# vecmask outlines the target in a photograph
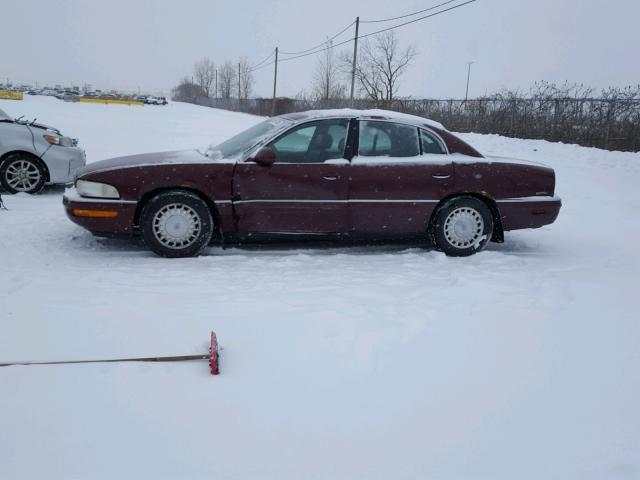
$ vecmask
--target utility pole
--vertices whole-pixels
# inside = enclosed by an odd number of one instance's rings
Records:
[[[468,71],[466,88],[465,101],[469,100],[468,99],[469,85],[470,79],[470,75],[471,65],[476,62],[470,61],[472,62],[467,62],[468,64]]]
[[[241,65],[239,61],[238,66],[238,97],[239,103],[240,105],[241,93]]]
[[[272,104],[272,116],[275,116],[276,104],[276,90],[277,82],[278,60],[278,47],[276,47],[275,52],[275,59],[274,66],[275,64],[274,73],[273,95]]]
[[[217,101],[218,97],[218,70],[216,67],[215,72],[215,91],[214,96]]]
[[[359,30],[359,17],[356,18],[355,27],[354,48],[352,68],[351,88],[350,95],[350,104],[352,108],[354,104],[355,77],[356,71],[357,53]]]

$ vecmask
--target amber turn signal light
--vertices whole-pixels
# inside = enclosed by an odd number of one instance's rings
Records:
[[[77,217],[103,218],[112,218],[117,217],[118,213],[117,211],[98,210],[94,210],[74,209],[72,214]]]

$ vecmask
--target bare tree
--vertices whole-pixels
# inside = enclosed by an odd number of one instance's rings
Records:
[[[223,64],[219,70],[218,74],[219,92],[221,98],[226,99],[231,98],[234,92],[234,88],[237,84],[237,71],[232,62],[227,61]]]
[[[184,77],[176,87],[172,91],[172,99],[178,101],[194,102],[197,97],[202,97],[205,93],[201,86],[194,83],[188,77]]]
[[[195,83],[201,87],[207,97],[209,97],[211,92],[211,88],[215,78],[215,72],[216,70],[215,63],[208,58],[204,58],[194,65],[194,73]]]
[[[312,86],[312,96],[318,100],[329,100],[345,98],[346,87],[341,81],[342,74],[339,62],[332,47],[332,41],[326,43],[326,49],[317,61]]]
[[[241,99],[247,99],[251,96],[253,89],[255,81],[249,60],[245,57],[239,59],[239,75],[240,86],[239,90]]]
[[[396,96],[399,84],[399,80],[417,54],[414,46],[410,45],[401,51],[396,32],[390,31],[376,36],[373,42],[365,39],[360,50],[356,64],[355,75],[361,90],[368,98],[377,101],[385,100],[392,101]],[[351,59],[346,56],[343,59],[344,70],[351,72]]]

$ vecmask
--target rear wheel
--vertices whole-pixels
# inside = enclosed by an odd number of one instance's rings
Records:
[[[211,213],[206,203],[198,196],[190,192],[177,190],[162,193],[154,197],[144,206],[141,216],[140,224],[142,236],[147,246],[155,253],[163,257],[175,258],[197,256],[206,248],[212,238],[214,225]]]
[[[493,216],[486,204],[477,198],[469,196],[459,196],[446,201],[437,211],[431,226],[433,239],[437,247],[449,256],[468,256],[482,250],[490,240],[493,232]]]
[[[5,191],[12,193],[17,193],[21,192],[33,194],[41,191],[46,182],[46,174],[45,169],[40,160],[30,155],[18,153],[10,156],[5,159],[0,166],[0,183]]]

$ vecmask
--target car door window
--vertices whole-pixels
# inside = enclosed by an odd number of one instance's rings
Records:
[[[422,149],[423,154],[446,154],[446,152],[440,141],[436,137],[430,133],[424,130],[420,130],[420,134]]]
[[[418,135],[418,129],[413,126],[386,122],[372,121],[361,121],[359,131],[359,156],[411,157],[420,155],[420,149]]]
[[[322,163],[327,160],[343,158],[349,119],[333,119],[307,123],[296,127],[283,135],[270,144],[276,155],[276,163]]]

